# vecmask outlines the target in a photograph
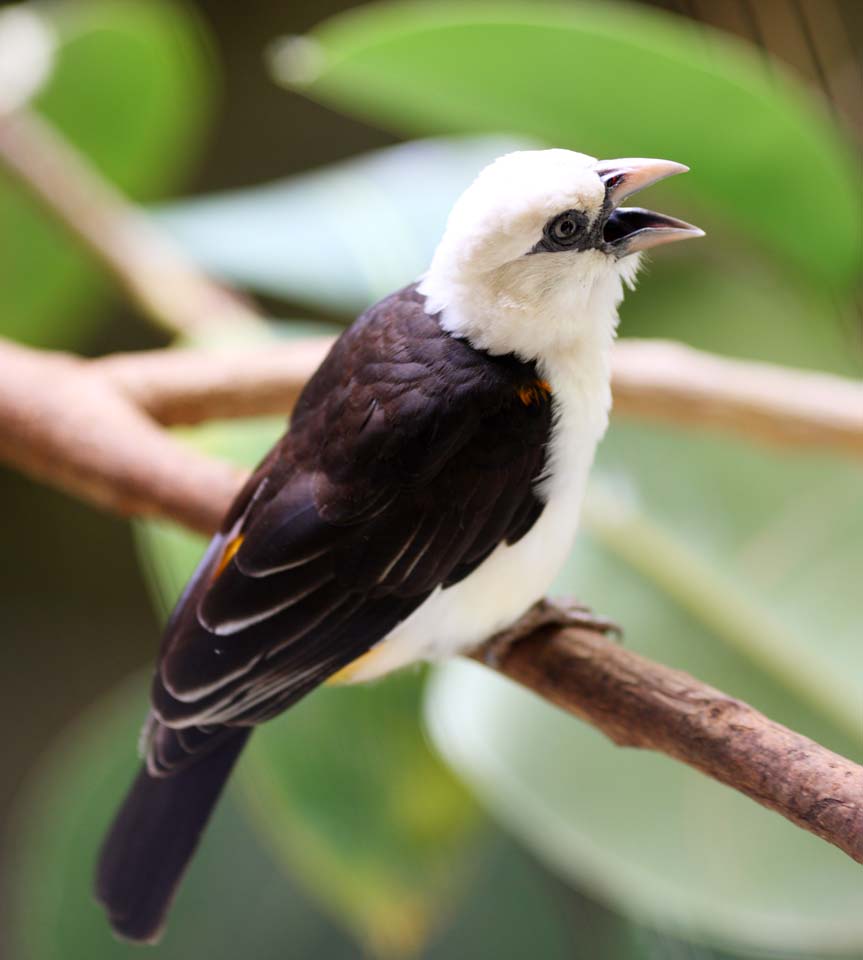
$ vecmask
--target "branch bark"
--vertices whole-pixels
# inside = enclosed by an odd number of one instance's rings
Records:
[[[655,750],[687,764],[742,793],[843,850],[855,860],[863,864],[863,767],[768,718],[747,704],[709,686],[682,672],[653,662],[585,629],[567,626],[566,610],[542,601],[501,637],[491,639],[473,655],[483,663],[493,650],[496,669],[552,703],[592,724],[618,745]]]
[[[617,342],[613,356],[614,415],[677,424],[707,426],[749,439],[781,446],[826,448],[863,458],[863,384],[837,376],[722,358],[667,341],[630,339]],[[196,423],[212,418],[288,413],[305,382],[326,354],[332,341],[327,338],[314,338],[250,349],[239,355],[198,349],[120,354],[93,361],[91,365],[157,421],[166,425]]]
[[[174,440],[115,389],[106,378],[91,375],[88,362],[60,354],[48,354],[0,341],[0,458],[24,472],[111,511],[126,515],[162,516],[207,534],[215,529],[237,489],[239,473],[225,464],[200,455]]]
[[[194,422],[205,417],[284,411],[328,344],[312,340],[301,345],[242,357],[189,350],[113,357],[90,361],[0,343],[0,457],[29,473],[116,512],[166,517],[208,534],[216,529],[243,478],[223,463],[192,453],[158,428],[148,414],[169,422]],[[772,721],[745,704],[678,671],[650,661],[586,630],[570,626],[563,611],[542,603],[506,633],[510,643],[496,665],[501,672],[603,731],[617,744],[656,750],[687,764],[745,794],[863,862],[863,767]],[[475,655],[487,660],[488,645]],[[500,649],[500,638],[492,638],[491,648]]]

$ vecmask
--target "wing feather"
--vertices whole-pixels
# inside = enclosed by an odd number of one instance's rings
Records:
[[[152,694],[155,723],[149,746],[150,766],[169,772],[193,761],[230,727],[256,724],[280,712],[381,640],[437,588],[459,582],[502,542],[514,542],[530,528],[543,508],[534,488],[541,474],[552,420],[552,400],[525,406],[519,390],[537,376],[533,367],[512,357],[491,357],[444,333],[413,287],[375,306],[341,337],[298,401],[290,430],[247,483],[181,599],[166,632]]]

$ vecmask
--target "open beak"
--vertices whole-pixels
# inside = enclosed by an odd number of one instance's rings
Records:
[[[606,193],[603,233],[604,249],[618,258],[662,244],[684,239],[704,236],[704,231],[684,221],[638,207],[619,207],[620,203],[633,194],[667,177],[689,171],[687,166],[672,161],[640,158],[626,158],[597,162],[596,169],[605,185]]]

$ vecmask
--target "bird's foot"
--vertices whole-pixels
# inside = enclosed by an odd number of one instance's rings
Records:
[[[478,652],[478,658],[488,666],[498,669],[514,645],[527,636],[538,630],[550,627],[575,627],[600,633],[604,636],[613,636],[617,641],[623,637],[623,629],[611,619],[596,614],[587,606],[570,598],[553,602],[541,600],[528,610],[515,624],[497,633],[482,645]]]
[[[595,613],[590,607],[570,598],[560,598],[554,605],[561,615],[558,624],[563,627],[569,626],[576,627],[599,633],[604,636],[610,636],[620,642],[623,638],[624,632],[622,627],[614,620]]]

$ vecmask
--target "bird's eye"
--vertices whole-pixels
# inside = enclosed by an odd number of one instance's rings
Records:
[[[577,225],[572,217],[562,217],[555,221],[553,229],[553,233],[556,239],[564,240],[573,234],[577,229]]]
[[[574,246],[583,232],[587,218],[578,211],[571,210],[560,214],[548,222],[545,229],[546,236],[556,248],[566,248]]]

